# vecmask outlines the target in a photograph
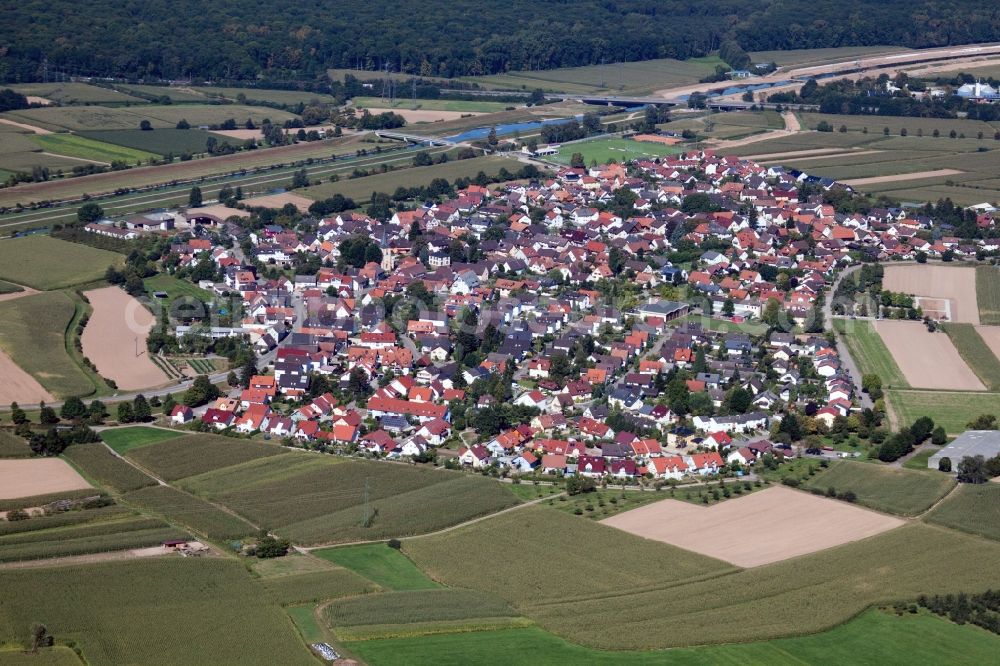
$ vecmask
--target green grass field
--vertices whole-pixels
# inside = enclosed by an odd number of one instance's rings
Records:
[[[355,597],[376,592],[379,588],[371,582],[346,569],[330,569],[322,571],[264,578],[260,579],[259,584],[271,600],[283,606],[295,605],[344,597]]]
[[[125,258],[119,254],[38,234],[0,242],[0,278],[41,290],[53,290],[77,285],[101,279],[110,265],[120,266]]]
[[[573,645],[537,627],[517,629],[398,638],[349,643],[349,648],[372,666],[405,663],[412,666],[510,666],[574,664],[584,666],[651,666],[655,664],[675,664],[679,666],[716,666],[722,664],[749,666],[792,666],[838,664],[869,666],[899,665],[928,666],[959,661],[970,664],[991,662],[1000,646],[1000,638],[971,625],[961,626],[928,614],[897,616],[873,609],[843,625],[819,634],[754,643],[675,649],[668,652],[605,652]]]
[[[497,174],[502,167],[513,173],[521,168],[521,164],[514,159],[492,156],[450,161],[443,164],[421,167],[410,167],[412,163],[412,155],[399,164],[409,167],[398,171],[352,179],[342,177],[340,181],[333,183],[325,183],[298,191],[298,193],[313,199],[325,199],[339,193],[358,201],[366,201],[373,192],[385,192],[391,194],[399,187],[410,187],[425,186],[437,178],[443,178],[451,182],[460,177],[474,178],[481,170],[491,177]]]
[[[943,327],[961,356],[988,389],[992,391],[1000,391],[1000,361],[983,339],[972,324],[945,323]]]
[[[131,449],[182,436],[184,433],[157,428],[142,426],[132,426],[123,428],[106,429],[101,432],[101,439],[121,455]]]
[[[954,487],[955,481],[948,475],[942,474],[931,476],[909,470],[851,461],[838,461],[805,482],[805,488],[824,490],[835,488],[837,492],[852,491],[856,494],[858,503],[874,509],[905,516],[913,516],[925,511]]]
[[[388,101],[375,97],[357,97],[351,100],[354,106],[359,108],[398,109],[416,110],[416,109],[470,113],[491,113],[503,111],[509,108],[522,105],[514,103],[472,100],[422,99],[413,100],[409,99],[398,99],[395,106],[391,106]]]
[[[0,303],[0,347],[19,366],[38,380],[40,384],[54,396],[62,397],[91,395],[96,387],[89,377],[74,361],[67,350],[66,331],[76,312],[76,304],[62,291],[37,294]],[[0,249],[8,243],[0,242]]]
[[[980,320],[983,325],[1000,325],[1000,268],[988,266],[977,266],[976,278],[977,298],[980,314]]]
[[[74,651],[70,647],[56,645],[52,647],[42,648],[36,653],[32,654],[19,647],[15,648],[6,648],[0,649],[0,665],[5,666],[79,666],[83,663]]]
[[[158,156],[153,153],[126,147],[82,136],[65,133],[38,135],[32,138],[40,147],[47,151],[72,157],[100,162],[109,164],[114,161],[122,161],[132,164],[143,160],[147,161]]]
[[[907,525],[874,537],[801,557],[737,572],[723,563],[659,543],[648,541],[545,508],[528,508],[434,537],[404,542],[404,551],[435,579],[456,587],[479,590],[503,597],[525,616],[566,639],[586,646],[607,649],[648,649],[772,639],[795,633],[824,631],[850,619],[870,605],[944,591],[987,589],[1000,581],[1000,544],[927,525]],[[492,561],[525,561],[562,561],[568,566],[525,577],[490,576]],[[600,623],[580,623],[583,617],[601,617]],[[650,567],[639,562],[664,562],[670,566]],[[575,550],[571,544],[586,544],[585,550]],[[583,588],[575,582],[589,581]]]
[[[167,294],[167,304],[172,303],[179,298],[188,297],[207,303],[215,298],[211,293],[186,280],[182,280],[165,273],[160,273],[143,280],[146,291],[150,294],[161,291]]]
[[[140,98],[134,97],[112,89],[78,82],[40,83],[14,84],[8,86],[23,95],[42,97],[57,103],[67,105],[109,103],[107,104],[143,102]]]
[[[155,157],[168,154],[178,156],[186,152],[194,154],[205,153],[207,140],[211,137],[220,145],[226,142],[237,147],[244,142],[226,136],[199,129],[158,128],[152,131],[145,131],[138,129],[125,129],[78,132],[80,136],[110,144],[123,147],[124,150],[130,150]]]
[[[0,431],[0,458],[19,458],[30,457],[32,453],[26,440],[11,433],[6,431]]]
[[[279,104],[295,105],[299,103],[308,104],[315,100],[323,104],[331,104],[336,100],[330,95],[308,91],[285,90],[257,88],[195,87],[188,89],[210,98],[221,98],[238,101],[239,96],[243,95],[249,100],[260,101]],[[175,93],[171,92],[171,97]]]
[[[149,120],[154,129],[173,129],[180,120],[187,120],[191,126],[220,124],[229,119],[234,119],[240,127],[250,117],[258,126],[266,118],[279,124],[298,117],[293,114],[282,110],[242,105],[198,104],[179,105],[140,105],[129,107],[84,106],[46,107],[8,112],[4,115],[14,120],[54,131],[128,130],[139,129],[141,120]]]
[[[389,547],[385,544],[368,544],[312,551],[313,555],[351,570],[387,589],[400,591],[430,589],[441,587],[429,578],[410,560],[397,550]]]
[[[834,329],[846,343],[853,357],[864,374],[876,374],[880,376],[884,387],[893,387],[905,388],[910,387],[901,371],[870,321],[834,319]]]
[[[642,142],[616,137],[601,137],[562,145],[558,154],[549,158],[558,163],[569,165],[573,153],[579,153],[583,156],[585,164],[589,165],[593,163],[602,164],[613,162],[620,163],[640,159],[652,159],[668,155],[676,154],[682,151],[681,147],[668,146],[652,143]]]
[[[138,664],[159,665],[186,663],[308,666],[316,663],[284,612],[240,564],[230,559],[202,558],[149,558],[92,565],[0,572],[0,587],[5,591],[0,624],[0,643],[20,643],[26,639],[26,632],[33,622],[42,621],[59,643],[75,642],[90,665]]]
[[[923,416],[930,416],[937,425],[941,425],[949,435],[957,435],[967,430],[967,423],[984,414],[992,414],[1000,417],[1000,393],[972,392],[953,392],[902,390],[893,389],[887,392],[888,398],[901,423],[908,424]]]
[[[260,458],[282,455],[287,455],[288,451],[273,445],[214,435],[188,435],[128,450],[128,457],[164,480],[172,481]]]
[[[89,480],[119,492],[127,492],[156,484],[155,480],[113,454],[107,447],[100,443],[77,444],[68,448],[63,455]]]
[[[936,447],[931,448],[926,448],[918,452],[909,458],[903,463],[903,467],[907,469],[920,471],[924,472],[933,471],[928,468],[928,462],[930,458],[936,451]]]
[[[1000,512],[1000,483],[987,483],[979,485],[962,484],[954,493],[938,506],[926,517],[927,521],[1000,541],[1000,521],[996,520]]]
[[[17,293],[24,291],[22,286],[6,282],[0,281],[0,295],[4,294]]]

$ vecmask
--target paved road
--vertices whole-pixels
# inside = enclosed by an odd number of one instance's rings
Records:
[[[838,337],[836,343],[836,349],[854,386],[855,392],[859,398],[862,408],[874,408],[874,403],[870,396],[862,391],[861,380],[863,376],[845,343]],[[838,275],[828,292],[828,296],[824,304],[823,312],[824,316],[824,325],[826,329],[833,330],[833,316],[832,312],[833,298],[841,281],[847,276],[861,269],[861,265],[854,265],[847,268]]]

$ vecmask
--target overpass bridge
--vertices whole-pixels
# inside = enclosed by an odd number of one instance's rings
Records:
[[[400,141],[432,147],[443,147],[460,145],[459,143],[444,137],[432,136],[424,136],[411,134],[389,130],[376,130],[375,135],[379,138]]]

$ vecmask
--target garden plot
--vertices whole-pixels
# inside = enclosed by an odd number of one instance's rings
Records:
[[[56,458],[38,458],[22,460],[8,459],[0,460],[0,499],[10,499],[43,495],[68,491],[86,489],[92,487],[66,461]]]
[[[744,567],[755,567],[818,551],[876,535],[904,524],[899,519],[856,507],[846,503],[780,487],[776,487],[707,508],[671,499],[648,505],[605,519],[602,523],[645,538],[663,542]]]
[[[949,336],[942,332],[929,333],[921,321],[881,320],[874,323],[875,328],[910,385],[915,388],[984,391],[986,387],[961,357]]]
[[[937,299],[944,299],[950,301],[951,320],[960,323],[980,324],[980,320],[976,289],[976,272],[974,267],[953,267],[941,265],[916,264],[886,266],[883,281],[883,288],[890,291]]]

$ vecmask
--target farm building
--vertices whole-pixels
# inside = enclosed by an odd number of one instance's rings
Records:
[[[938,451],[928,459],[928,469],[939,469],[939,463],[942,458],[947,457],[952,461],[953,469],[965,457],[972,457],[980,455],[987,459],[1000,455],[1000,431],[992,430],[973,430],[965,432],[949,444]]]

